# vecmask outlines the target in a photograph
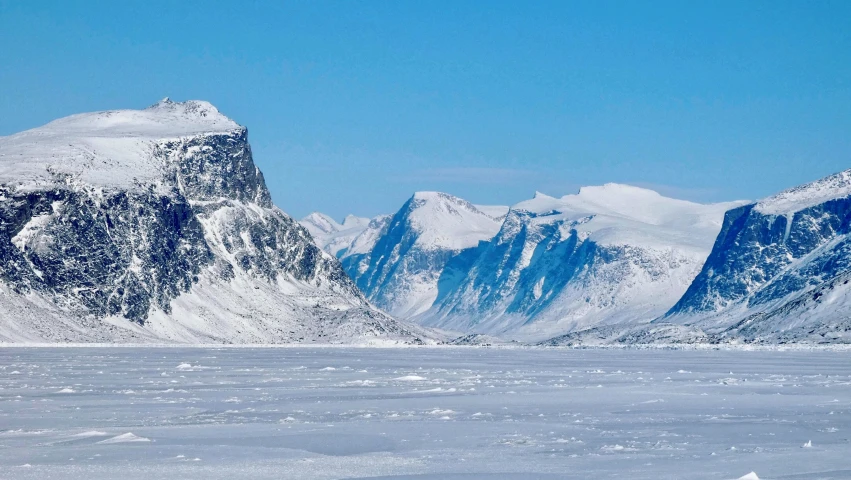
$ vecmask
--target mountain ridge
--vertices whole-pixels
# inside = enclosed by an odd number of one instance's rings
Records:
[[[558,198],[541,195],[513,206],[498,235],[470,256],[478,257],[467,275],[423,324],[432,327],[463,330],[470,328],[479,333],[500,334],[519,339],[541,339],[556,333],[598,324],[649,321],[665,311],[679,297],[698,270],[720,223],[721,212],[731,204],[703,205],[667,198],[651,190],[625,185],[607,184],[599,187],[583,187],[578,193]]]
[[[569,290],[581,298],[583,285],[593,280],[587,269],[610,264],[606,289],[615,292],[624,275],[650,275],[644,281],[630,280],[632,292],[646,284],[677,277],[673,284],[659,284],[667,293],[634,311],[630,321],[649,321],[666,311],[678,299],[700,267],[720,226],[724,210],[742,201],[705,205],[664,197],[653,190],[627,185],[612,183],[581,188],[579,192],[559,198],[537,192],[533,198],[508,207],[495,207],[491,214],[465,200],[439,192],[416,192],[380,231],[371,231],[373,249],[355,255],[341,254],[344,267],[368,298],[393,314],[435,328],[465,332],[506,335],[545,336],[547,331],[575,328],[583,323],[564,324],[565,314],[577,321],[591,313],[585,306],[559,307],[547,313],[555,298]],[[600,312],[592,322],[611,320],[611,306],[625,296],[610,292],[608,300],[598,299]],[[534,329],[558,319],[563,320],[540,331]],[[633,263],[611,263],[618,258],[631,258]],[[467,221],[461,211],[474,215],[475,222]],[[483,221],[487,228],[475,228],[478,221]],[[622,308],[621,317],[628,314],[628,308]],[[399,263],[398,258],[416,259]],[[491,277],[480,277],[490,269]]]
[[[0,341],[228,342],[243,343],[320,342],[429,343],[435,334],[383,312],[429,327],[464,333],[469,343],[492,334],[549,345],[571,344],[851,342],[851,169],[758,200],[703,204],[670,198],[649,189],[617,183],[582,187],[575,193],[556,198],[542,193],[511,206],[478,205],[444,192],[416,191],[395,214],[370,218],[349,215],[340,222],[317,211],[296,222],[273,204],[262,173],[254,163],[246,130],[207,102],[163,100],[143,110],[114,110],[73,115],[30,130],[0,138],[0,332]]]

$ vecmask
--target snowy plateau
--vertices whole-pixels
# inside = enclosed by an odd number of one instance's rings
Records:
[[[34,129],[0,139],[0,335],[0,342],[265,343],[420,343],[429,338],[422,329],[391,318],[372,307],[343,270],[338,260],[315,246],[307,230],[273,205],[262,174],[253,161],[246,130],[203,101],[174,102],[166,99],[146,109],[110,111],[73,115]]]

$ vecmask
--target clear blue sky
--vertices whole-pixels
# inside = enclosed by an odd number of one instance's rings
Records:
[[[208,100],[249,130],[250,141],[277,204],[297,218],[317,209],[341,218],[346,213],[369,215],[395,211],[415,190],[443,190],[479,203],[515,203],[539,190],[552,195],[571,193],[580,185],[614,181],[654,187],[673,196],[701,201],[756,198],[851,166],[851,1],[706,1],[542,2],[456,1],[273,2],[109,1],[0,1],[0,135],[12,134],[76,112],[121,108],[142,108],[162,98]]]

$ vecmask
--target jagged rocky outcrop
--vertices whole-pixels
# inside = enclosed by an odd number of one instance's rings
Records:
[[[419,342],[424,332],[396,321],[372,309],[336,259],[316,247],[308,231],[272,204],[262,174],[253,162],[246,129],[222,115],[210,103],[197,101],[177,103],[165,100],[147,109],[101,112],[71,116],[36,129],[0,139],[0,261],[0,341],[204,341],[225,342],[358,341],[372,338]]]

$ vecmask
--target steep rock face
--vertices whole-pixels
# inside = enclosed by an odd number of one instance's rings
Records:
[[[418,319],[425,325],[455,330],[503,334],[518,338],[537,339],[601,324],[648,322],[662,314],[680,297],[696,274],[719,228],[723,212],[730,204],[702,205],[665,198],[652,191],[629,186],[609,184],[601,187],[585,187],[577,194],[558,199],[539,194],[534,199],[512,207],[497,236],[447,263],[465,273],[460,278],[453,272],[440,279],[447,289],[433,308]]]
[[[847,274],[851,269],[851,169],[812,183],[791,189],[757,203],[741,207],[727,212],[723,227],[702,270],[688,290],[663,320],[697,325],[723,337],[738,337],[750,341],[770,341],[811,336],[809,330],[843,330],[838,325],[849,325],[845,314]],[[846,341],[851,339],[848,334],[842,334]]]
[[[573,227],[589,218],[572,221],[562,219],[540,222],[549,215],[513,209],[508,214],[499,232],[494,239],[466,252],[451,263],[456,273],[443,276],[446,293],[441,299],[440,308],[443,318],[452,317],[469,319],[470,327],[481,326],[495,310],[513,313],[533,315],[542,310],[552,301],[554,292],[560,291],[568,281],[576,275],[594,254],[595,247],[589,242],[581,242]]]
[[[0,139],[0,258],[5,266],[0,272],[1,340],[198,341],[273,342],[292,341],[356,341],[362,337],[416,339],[417,333],[372,309],[333,257],[316,248],[307,230],[273,206],[261,172],[254,165],[245,129],[220,114],[210,103],[193,101],[177,103],[165,100],[147,109],[101,112],[71,116],[33,130]]]
[[[358,243],[343,260],[343,264],[358,286],[374,304],[396,316],[411,318],[429,309],[438,297],[438,282],[448,262],[462,251],[492,237],[499,229],[500,221],[492,214],[504,212],[507,208],[494,208],[489,215],[469,202],[444,193],[432,192],[418,192],[391,218],[378,220],[365,241]]]
[[[74,309],[77,305],[98,316],[119,315],[137,322],[144,321],[153,305],[169,312],[171,299],[188,290],[201,269],[212,262],[214,256],[204,241],[204,231],[188,202],[179,196],[164,196],[147,191],[103,193],[77,187],[73,189],[57,188],[53,190],[17,193],[0,188],[0,256],[5,266],[0,273],[0,278],[19,293],[40,292],[53,296],[60,305]]]

